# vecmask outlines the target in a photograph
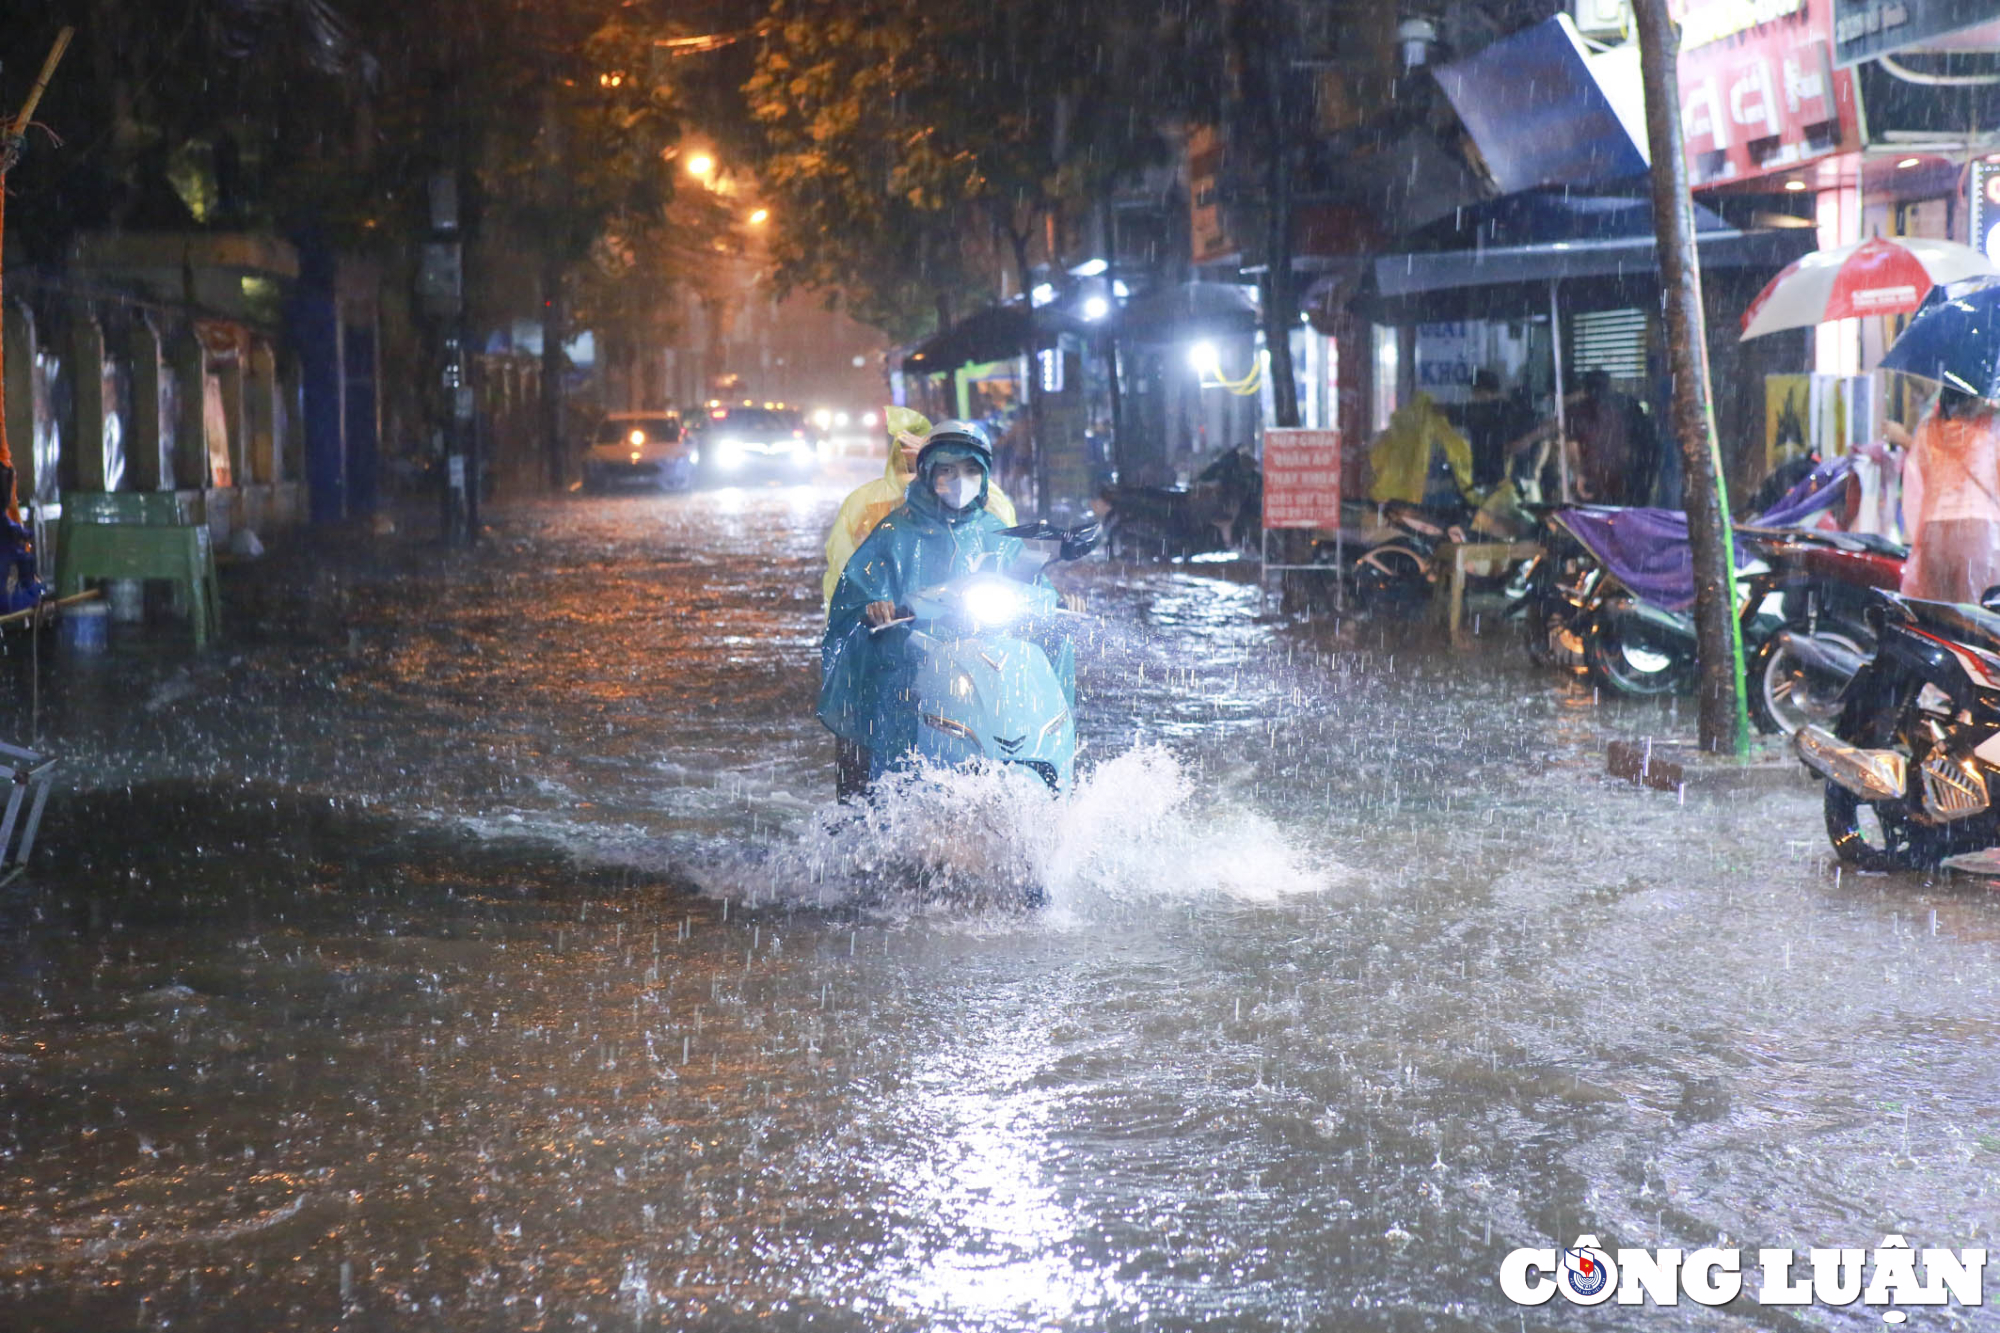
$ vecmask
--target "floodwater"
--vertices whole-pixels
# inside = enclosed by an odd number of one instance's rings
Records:
[[[1491,625],[1471,652],[1353,624],[1258,619],[1256,590],[1219,567],[1081,570],[1102,627],[1082,658],[1086,780],[1067,805],[997,779],[960,777],[891,794],[865,822],[829,816],[830,746],[812,719],[820,538],[840,491],[829,484],[676,497],[568,498],[499,509],[485,550],[462,556],[403,541],[297,550],[228,577],[228,642],[196,660],[160,625],[93,663],[47,654],[37,695],[17,641],[6,735],[39,737],[66,765],[38,867],[0,899],[0,1329],[1417,1329],[1882,1327],[1878,1310],[1514,1308],[1496,1287],[1503,1255],[1592,1233],[1608,1246],[1985,1246],[2000,1217],[2000,902],[1976,880],[1838,875],[1826,858],[1813,788],[1770,781],[1681,801],[1601,776],[1609,737],[1686,732],[1669,709],[1598,702],[1586,686],[1534,672]],[[1986,1310],[1914,1312],[1912,1327],[1994,1326]],[[1054,899],[1033,915],[1013,905],[1028,880]]]

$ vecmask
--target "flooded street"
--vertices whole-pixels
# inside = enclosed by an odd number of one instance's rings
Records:
[[[858,823],[831,809],[832,742],[813,717],[822,541],[847,476],[806,487],[546,500],[497,510],[482,550],[451,554],[413,540],[285,552],[228,575],[225,643],[192,659],[166,624],[92,662],[45,653],[36,707],[18,648],[6,736],[39,738],[65,765],[36,869],[0,899],[0,1329],[1417,1329],[1883,1327],[1876,1308],[1515,1308],[1496,1283],[1506,1253],[1595,1234],[1608,1246],[1985,1246],[2000,1223],[2000,901],[1977,880],[1836,874],[1804,780],[1676,799],[1603,777],[1608,739],[1692,731],[1668,706],[1599,703],[1587,685],[1539,673],[1492,624],[1470,652],[1365,625],[1259,619],[1256,588],[1226,566],[1081,566],[1073,576],[1103,620],[1080,657],[1084,781],[1065,805],[1003,780],[963,776],[892,792]],[[2000,1327],[1987,1310],[1930,1309],[1909,1327]],[[1047,909],[1019,910],[1023,885],[1048,889]]]

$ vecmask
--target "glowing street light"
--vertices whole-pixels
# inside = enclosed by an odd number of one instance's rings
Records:
[[[714,171],[715,167],[714,159],[706,153],[696,153],[687,160],[687,168],[689,173],[698,177],[706,177]]]
[[[766,222],[770,216],[768,208],[758,208],[749,214],[748,221],[751,225],[760,225]]]

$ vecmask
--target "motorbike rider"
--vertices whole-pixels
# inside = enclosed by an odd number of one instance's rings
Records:
[[[972,572],[982,557],[994,557],[1003,568],[1021,559],[1022,541],[1001,534],[1011,525],[990,510],[992,451],[980,426],[948,419],[932,427],[923,438],[905,500],[877,524],[847,562],[833,590],[822,645],[822,678],[817,715],[843,744],[835,787],[842,799],[862,793],[870,782],[906,759],[916,746],[918,719],[903,697],[909,683],[903,644],[908,632],[889,627],[911,594]],[[1067,691],[1073,696],[1074,656],[1066,640],[1052,656]]]
[[[907,407],[889,406],[884,417],[889,446],[883,477],[865,483],[846,497],[824,543],[827,566],[823,579],[823,606],[830,608],[835,588],[848,560],[879,522],[904,501],[909,485],[914,478],[916,458],[931,424],[923,414]],[[1016,523],[1014,506],[997,484],[989,482],[986,509],[1000,519],[1004,527]]]

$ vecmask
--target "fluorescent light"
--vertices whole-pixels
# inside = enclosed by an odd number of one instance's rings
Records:
[[[1898,169],[1908,169],[1916,167],[1921,164],[1921,159],[1916,157],[1910,157],[1898,161],[1896,165]]]

